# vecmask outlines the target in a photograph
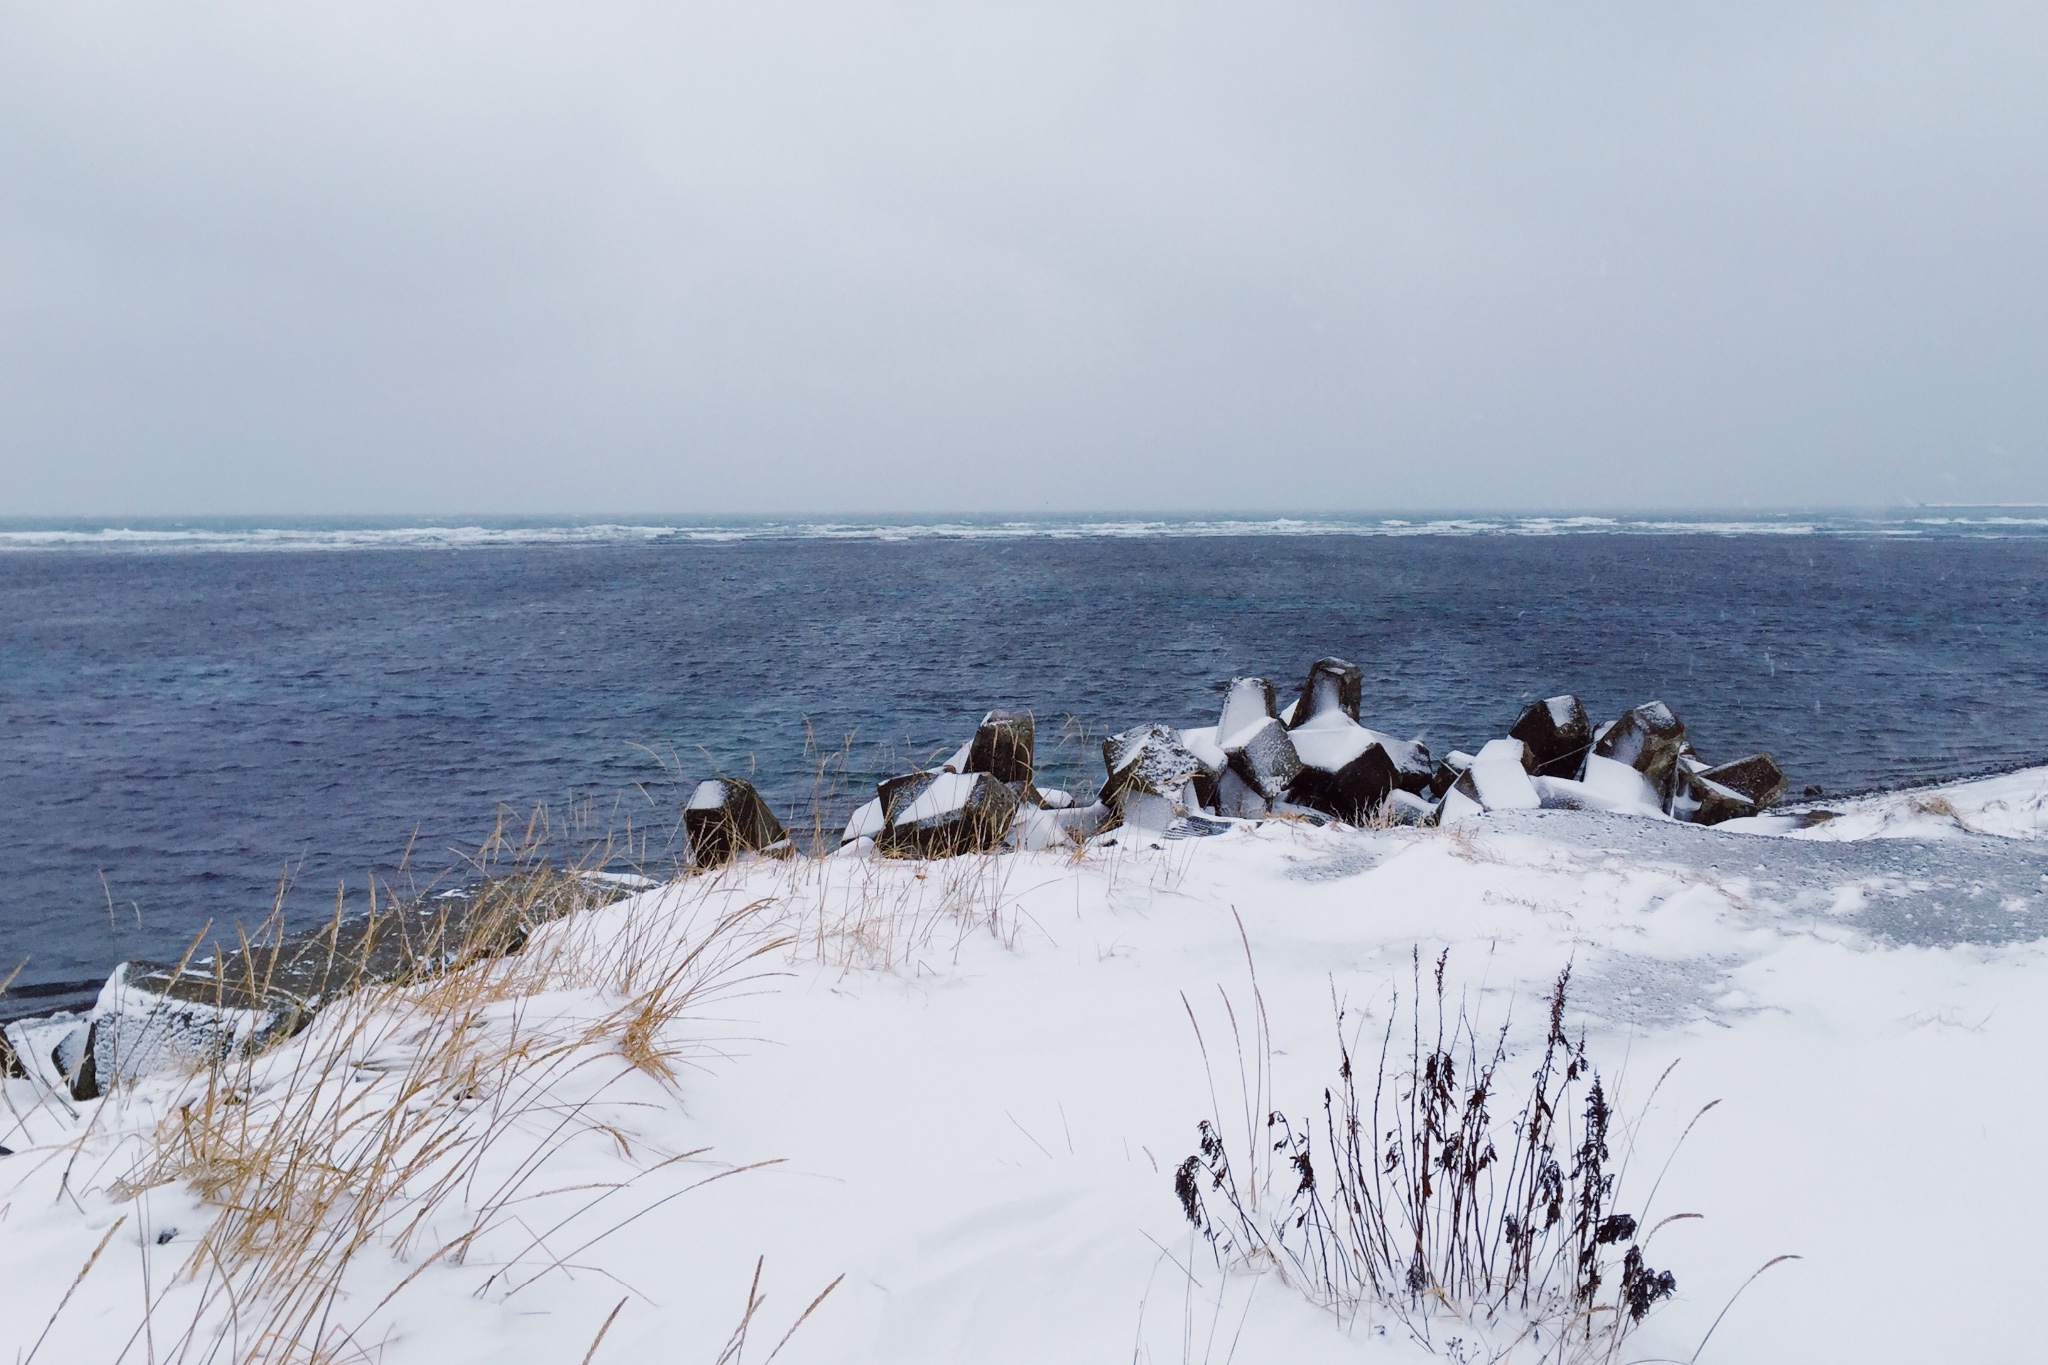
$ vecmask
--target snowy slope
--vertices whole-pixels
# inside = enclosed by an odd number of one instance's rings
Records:
[[[2036,1230],[2048,1183],[2030,1143],[2047,1108],[2048,954],[2031,934],[1905,947],[1861,918],[1859,895],[1789,897],[1762,880],[1548,836],[1539,825],[1481,817],[1447,830],[1356,831],[1275,820],[1210,837],[922,864],[854,859],[759,864],[670,886],[554,927],[529,957],[610,967],[539,974],[477,1013],[466,1033],[490,1060],[449,1113],[447,1132],[494,1142],[400,1254],[378,1239],[351,1259],[324,1321],[351,1328],[353,1358],[391,1362],[579,1361],[617,1309],[592,1362],[717,1361],[743,1316],[758,1259],[765,1296],[740,1359],[763,1360],[816,1294],[844,1275],[776,1358],[796,1362],[1409,1360],[1427,1358],[1389,1318],[1337,1321],[1272,1273],[1225,1272],[1181,1216],[1170,1178],[1207,1118],[1244,1146],[1248,1114],[1314,1111],[1336,1072],[1332,996],[1379,1022],[1423,955],[1448,947],[1453,995],[1531,1042],[1549,980],[1573,963],[1575,1017],[1639,1131],[1628,1184],[1664,1163],[1687,1120],[1718,1098],[1671,1162],[1658,1205],[1706,1215],[1660,1232],[1656,1249],[1680,1287],[1630,1342],[1628,1358],[1688,1358],[1750,1272],[1780,1253],[1798,1253],[1748,1287],[1699,1357],[1704,1363],[2036,1358]],[[0,1175],[0,1360],[25,1358],[98,1243],[124,1217],[44,1339],[36,1361],[175,1360],[199,1290],[177,1276],[220,1213],[175,1181],[138,1194],[119,1186],[196,1083],[156,1078],[110,1100],[62,1105],[13,1080]],[[660,1034],[674,1080],[630,1065],[617,1012],[653,979],[623,970],[620,944],[705,942],[718,915],[745,911],[722,952],[772,948],[715,973]],[[1966,822],[2037,836],[2045,772],[1942,792]],[[399,1003],[335,1086],[380,1095],[432,1015]],[[259,1061],[247,1104],[288,1097],[340,1023],[327,1020]],[[1807,837],[1918,836],[1886,798],[1863,804]],[[1270,1080],[1250,1028],[1254,975],[1270,1021]],[[482,1211],[490,1215],[458,1265],[433,1255]],[[533,1074],[542,1041],[567,1060]],[[1651,1081],[1679,1062],[1646,1114]]]
[[[1799,832],[1799,837],[1828,840],[1898,837],[1942,839],[1968,833],[2019,839],[2048,839],[2048,769],[2033,769],[1926,790],[1883,794],[1838,804],[1835,819]],[[1762,822],[1772,817],[1751,817]]]

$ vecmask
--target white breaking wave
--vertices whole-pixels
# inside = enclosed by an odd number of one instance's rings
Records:
[[[514,521],[405,525],[388,522],[289,525],[28,523],[0,524],[0,550],[277,551],[463,548],[769,540],[850,540],[863,541],[1350,536],[1358,537],[1631,535],[1796,536],[2021,536],[2048,533],[2048,517],[2005,514],[1976,516],[1833,516],[1727,518],[1708,516],[1515,516],[1214,518],[1210,517],[1089,517],[912,521],[754,520],[557,523]]]

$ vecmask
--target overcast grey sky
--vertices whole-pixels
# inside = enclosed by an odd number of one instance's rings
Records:
[[[1746,3],[894,3],[54,4],[0,0],[0,515],[250,513],[1742,507],[2048,500],[2048,4]]]

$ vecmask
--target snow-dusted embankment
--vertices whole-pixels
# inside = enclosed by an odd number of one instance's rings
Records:
[[[2048,1093],[2038,1056],[2048,1037],[2047,769],[1860,804],[1790,839],[1556,811],[1486,814],[1443,829],[1364,831],[1275,819],[1181,841],[1127,832],[1084,853],[1017,853],[925,863],[855,858],[741,864],[556,924],[486,992],[418,986],[330,1012],[209,1096],[205,1079],[149,1078],[104,1100],[73,1104],[12,1080],[0,1180],[0,1359],[63,1361],[267,1359],[254,1336],[284,1284],[236,1282],[236,1300],[204,1297],[229,1198],[264,1186],[229,1168],[237,1151],[280,1153],[217,1128],[184,1140],[199,1115],[303,1124],[337,1160],[372,1135],[397,1156],[357,1182],[394,1212],[366,1222],[345,1190],[278,1217],[364,1229],[306,1327],[339,1359],[426,1362],[583,1360],[613,1364],[719,1360],[761,1280],[743,1358],[762,1361],[821,1289],[838,1284],[782,1348],[781,1361],[1403,1360],[1421,1351],[1384,1317],[1338,1321],[1272,1273],[1222,1268],[1181,1216],[1171,1177],[1208,1118],[1239,1144],[1267,1107],[1314,1115],[1337,1070],[1333,995],[1371,1035],[1423,956],[1449,948],[1448,984],[1474,1014],[1533,1040],[1545,987],[1573,963],[1573,1013],[1636,1130],[1624,1188],[1646,1191],[1688,1119],[1712,1099],[1657,1191],[1659,1211],[1705,1214],[1659,1231],[1654,1249],[1679,1286],[1630,1341],[1628,1358],[1689,1358],[1730,1295],[1769,1257],[1798,1253],[1747,1289],[1700,1356],[1702,1362],[2024,1360],[2042,1349],[2031,1305],[2048,1180],[2030,1142]],[[1255,1039],[1254,971],[1271,1045]],[[1948,899],[1950,932],[1923,929]]]

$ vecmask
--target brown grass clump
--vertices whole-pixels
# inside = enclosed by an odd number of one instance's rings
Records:
[[[670,893],[615,907],[616,888],[540,865],[495,878],[442,910],[389,916],[407,935],[395,961],[381,944],[364,953],[348,982],[288,1041],[230,1049],[187,1074],[116,1089],[69,1155],[72,1166],[120,1174],[77,1182],[126,1203],[162,1186],[181,1186],[212,1216],[176,1276],[150,1287],[131,1350],[158,1365],[330,1365],[372,1359],[392,1303],[433,1266],[463,1266],[479,1255],[493,1268],[484,1286],[509,1295],[566,1266],[609,1230],[595,1213],[617,1191],[678,1164],[692,1186],[746,1169],[712,1165],[702,1152],[659,1152],[622,1127],[619,1114],[639,1103],[619,1086],[645,1076],[670,1089],[717,1044],[687,1026],[706,1006],[759,976],[762,957],[785,946],[758,902],[715,915]],[[628,1175],[576,1193],[547,1188],[546,1169],[566,1151],[593,1143],[633,1163]],[[129,1104],[165,1115],[156,1123],[123,1124]],[[530,1232],[537,1208],[549,1211],[546,1224]]]
[[[1915,814],[1932,816],[1949,821],[1962,830],[1974,832],[1961,813],[1947,797],[1936,794],[1924,794],[1911,797],[1907,803],[1909,811]]]

